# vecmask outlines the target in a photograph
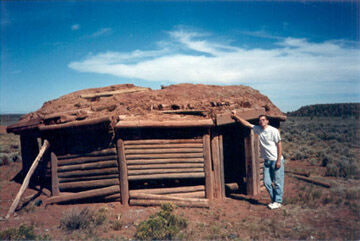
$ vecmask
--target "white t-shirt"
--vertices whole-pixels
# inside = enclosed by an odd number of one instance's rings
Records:
[[[281,139],[280,135],[279,130],[269,125],[264,129],[262,129],[262,127],[257,125],[253,125],[252,127],[255,133],[258,134],[260,142],[260,147],[261,157],[268,160],[276,161],[277,159],[277,147],[276,145]]]

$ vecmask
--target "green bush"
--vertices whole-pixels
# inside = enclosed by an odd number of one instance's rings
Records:
[[[77,208],[73,208],[68,211],[64,213],[64,217],[60,220],[60,228],[70,231],[82,229],[84,230],[92,228],[92,227],[102,225],[106,220],[107,216],[106,209],[102,208],[101,208],[97,211],[92,210],[87,207],[84,208],[80,210]]]
[[[0,240],[48,240],[51,238],[48,236],[40,236],[36,235],[34,232],[33,226],[28,226],[23,224],[19,226],[21,227],[16,228],[12,228],[2,231],[0,231]]]
[[[165,204],[161,206],[161,210],[154,215],[151,215],[148,220],[143,222],[138,225],[137,230],[135,234],[136,239],[143,240],[171,240],[175,238],[179,235],[179,232],[187,227],[187,221],[183,218],[173,214],[173,210],[175,209],[175,205],[168,203],[170,204]]]

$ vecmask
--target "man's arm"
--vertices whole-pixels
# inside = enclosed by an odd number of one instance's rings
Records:
[[[281,166],[281,162],[282,150],[282,146],[281,141],[280,141],[276,143],[277,149],[277,156],[276,167],[278,170]]]
[[[237,115],[236,116],[236,111],[232,111],[231,113],[231,117],[237,121],[238,121],[243,125],[249,128],[252,128],[253,126],[253,125],[244,119]]]

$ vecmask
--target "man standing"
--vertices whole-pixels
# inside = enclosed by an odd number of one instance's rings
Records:
[[[259,135],[261,157],[265,160],[264,165],[264,184],[266,188],[270,195],[272,202],[267,206],[271,209],[276,209],[282,206],[283,197],[284,175],[284,159],[282,155],[281,137],[279,131],[275,128],[269,125],[269,121],[266,115],[259,115],[259,125],[253,125],[247,121],[237,115],[235,111],[232,111],[232,118],[240,122],[245,126],[253,129],[255,133]],[[273,187],[273,181],[275,187]]]

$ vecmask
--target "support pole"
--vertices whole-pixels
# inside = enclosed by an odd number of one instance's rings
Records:
[[[124,143],[123,141],[120,137],[117,141],[117,151],[119,163],[120,181],[120,185],[121,201],[123,205],[128,206],[129,202],[129,191],[128,174],[127,165],[125,156],[125,152]]]
[[[59,194],[59,188],[58,171],[58,162],[56,154],[53,152],[51,152],[51,180],[52,192],[52,196],[58,196]]]
[[[50,146],[50,143],[46,140],[45,140],[39,152],[39,153],[32,164],[28,172],[20,189],[8,212],[5,218],[6,219],[8,219],[14,212],[23,194],[27,188],[29,184],[31,176],[32,176],[45,152]]]
[[[207,133],[205,133],[203,137],[204,155],[204,159],[205,179],[205,184],[206,194],[206,198],[210,200],[213,199],[213,184],[212,175],[211,156],[211,152],[210,139],[209,130],[208,128]]]

